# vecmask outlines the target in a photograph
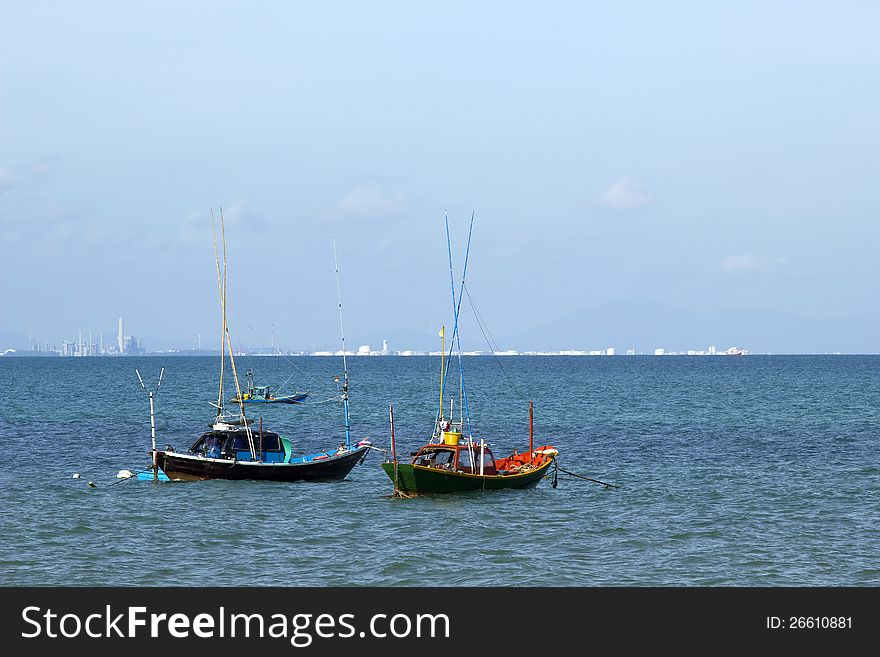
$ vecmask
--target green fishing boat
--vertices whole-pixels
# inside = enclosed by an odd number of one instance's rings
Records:
[[[430,442],[422,446],[414,455],[411,463],[400,463],[395,458],[382,464],[384,470],[394,483],[396,495],[435,493],[449,493],[484,490],[518,489],[535,487],[548,473],[559,451],[552,446],[543,446],[520,453],[515,452],[508,457],[496,460],[491,449],[483,441],[477,442],[472,439],[462,441],[460,432],[446,431],[442,442]],[[460,441],[453,445],[448,441]]]
[[[533,404],[529,402],[529,445],[521,452],[515,450],[507,457],[496,459],[485,438],[476,439],[472,433],[461,358],[461,349],[458,331],[458,319],[465,278],[470,242],[470,231],[460,287],[457,296],[452,271],[451,245],[447,218],[446,226],[455,324],[448,356],[457,348],[459,371],[459,418],[454,420],[454,396],[449,396],[449,412],[447,417],[444,408],[444,383],[448,371],[446,367],[445,327],[441,327],[440,398],[432,438],[413,453],[411,462],[400,462],[397,457],[395,440],[393,407],[389,409],[391,425],[391,443],[390,458],[382,464],[382,468],[393,482],[395,495],[405,497],[421,494],[530,488],[536,486],[554,465],[558,450],[549,444],[534,448],[534,421]]]

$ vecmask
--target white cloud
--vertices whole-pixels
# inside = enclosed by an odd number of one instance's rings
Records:
[[[737,255],[733,256],[729,256],[722,261],[721,268],[727,271],[734,271],[751,270],[756,267],[756,259],[750,255]]]
[[[601,205],[612,209],[623,210],[629,210],[646,206],[654,201],[654,197],[645,180],[628,177],[621,177],[611,183],[609,187],[599,196],[598,201]]]
[[[399,194],[389,194],[374,186],[365,186],[351,191],[344,195],[338,203],[338,208],[341,213],[348,216],[362,218],[380,217],[395,213],[400,209],[403,197]]]
[[[227,244],[236,248],[250,249],[262,246],[269,238],[269,223],[264,216],[255,210],[253,205],[247,197],[242,197],[223,205],[222,210]],[[213,214],[218,246],[221,240],[220,223],[220,208],[216,206],[193,210],[178,220],[177,228],[171,238],[171,243],[178,247],[212,249],[211,215]],[[161,242],[156,242],[157,248],[166,248]]]
[[[227,229],[245,229],[249,232],[264,232],[267,228],[267,223],[264,217],[253,209],[252,205],[247,198],[240,198],[235,200],[228,206],[223,209],[223,216]]]

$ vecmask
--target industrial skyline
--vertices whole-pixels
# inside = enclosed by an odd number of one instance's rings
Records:
[[[88,339],[84,342],[82,329],[78,333],[78,340],[72,341],[62,340],[59,348],[48,343],[40,344],[34,340],[31,349],[24,350],[0,346],[0,355],[55,355],[67,357],[167,355],[218,355],[221,350],[203,349],[201,333],[196,336],[196,347],[159,350],[149,350],[134,337],[124,334],[124,320],[121,315],[118,319],[116,342],[110,345],[104,345],[103,332],[99,332],[99,342],[94,344],[92,332],[88,332]],[[412,349],[390,349],[388,339],[383,339],[381,349],[373,349],[371,345],[364,344],[353,350],[332,350],[310,349],[290,350],[279,348],[273,343],[270,348],[245,346],[241,343],[234,347],[235,356],[340,356],[344,354],[348,356],[415,356],[422,355],[439,356],[441,351]],[[601,349],[527,350],[522,351],[513,349],[501,350],[464,350],[460,353],[465,356],[493,355],[497,356],[540,355],[579,356],[610,356],[621,355],[616,347],[609,346]],[[647,352],[629,348],[624,351],[626,356],[652,354],[656,356],[671,355],[709,356],[722,355],[747,355],[750,351],[734,346],[722,351],[711,345],[704,349],[670,350],[661,347],[653,348]]]

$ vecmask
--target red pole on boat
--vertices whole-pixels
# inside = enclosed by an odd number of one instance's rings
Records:
[[[533,404],[531,400],[529,406],[529,450],[530,458],[532,458],[533,448]]]

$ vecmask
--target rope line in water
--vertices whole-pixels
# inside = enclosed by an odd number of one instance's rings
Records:
[[[320,390],[325,384],[319,384],[318,380],[314,375],[307,372],[295,363],[283,353],[275,353],[274,356],[280,356],[304,378],[308,382],[315,384],[314,387]],[[264,342],[263,346],[267,346],[266,338],[257,331],[237,310],[234,306],[231,306],[233,313],[259,338]],[[276,391],[280,391],[292,377],[292,374]]]
[[[572,477],[581,479],[602,485],[607,488],[611,488],[620,489],[620,486],[601,481],[587,477],[583,475],[566,470],[562,468],[557,465],[556,470]]]

